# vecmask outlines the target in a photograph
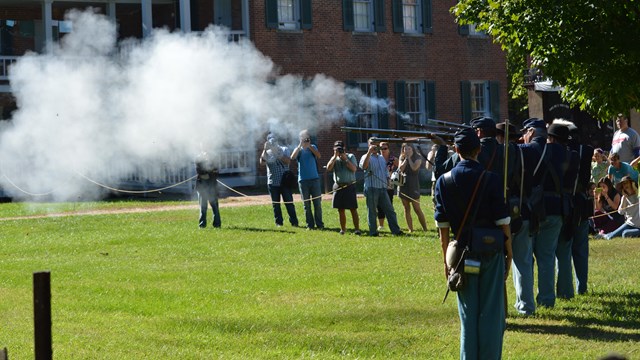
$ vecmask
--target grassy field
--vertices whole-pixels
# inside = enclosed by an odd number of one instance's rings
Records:
[[[308,231],[303,228],[274,227],[270,205],[222,208],[223,229],[197,229],[197,207],[172,211],[14,219],[18,217],[53,212],[168,205],[132,202],[67,204],[0,204],[0,218],[13,218],[0,221],[0,347],[8,347],[9,359],[33,359],[33,271],[51,270],[54,357],[58,359],[364,359],[453,359],[459,356],[459,326],[455,294],[442,304],[445,289],[439,244],[434,229],[429,197],[421,198],[429,219],[429,231],[396,238],[385,232],[379,238],[338,234],[337,213],[324,202],[324,217],[328,231]],[[535,317],[518,317],[512,307],[514,296],[511,276],[508,281],[510,309],[503,355],[505,359],[595,359],[615,351],[631,359],[640,358],[640,239],[591,240],[590,293],[539,311]],[[361,222],[366,229],[366,210],[360,202]],[[401,226],[406,228],[400,207],[395,201]],[[302,220],[302,206],[298,204],[298,213]]]

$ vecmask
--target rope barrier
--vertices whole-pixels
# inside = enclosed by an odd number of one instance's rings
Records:
[[[48,192],[44,193],[33,193],[23,189],[17,185],[8,177],[4,174],[2,174],[2,178],[3,176],[9,183],[11,185],[21,192],[30,196],[46,196],[50,195],[56,191],[52,190]]]
[[[103,188],[113,191],[117,192],[133,194],[143,194],[155,192],[160,192],[171,188],[176,187],[192,180],[196,178],[196,175],[192,176],[192,177],[177,183],[164,187],[155,189],[134,191],[135,190],[125,190],[114,188],[91,179],[84,175],[76,171],[75,173],[79,176],[92,183]]]

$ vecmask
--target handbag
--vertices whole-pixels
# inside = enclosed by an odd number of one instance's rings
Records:
[[[282,186],[292,189],[295,189],[297,185],[297,179],[293,172],[289,170],[285,170],[282,175],[281,183],[281,187]]]
[[[391,183],[395,186],[400,186],[404,185],[405,181],[405,177],[403,173],[398,169],[391,173],[390,179]]]

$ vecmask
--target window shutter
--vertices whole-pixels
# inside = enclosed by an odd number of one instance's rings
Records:
[[[461,91],[462,113],[462,117],[463,123],[469,124],[471,117],[471,85],[470,81],[461,81]]]
[[[349,99],[346,99],[348,106],[348,110],[345,114],[345,125],[353,127],[353,126],[357,126],[356,120],[354,114],[353,108],[350,106],[353,105],[349,103]],[[347,147],[356,147],[359,145],[358,140],[358,134],[354,132],[347,132]],[[357,85],[356,81],[352,80],[347,80],[343,83],[345,83],[345,88],[355,88]]]
[[[435,91],[435,81],[425,81],[425,88],[426,94],[425,98],[426,104],[426,111],[427,121],[430,119],[436,119],[436,114]]]
[[[393,30],[396,33],[400,33],[404,32],[403,19],[403,9],[402,0],[393,0],[392,7]]]
[[[405,81],[395,81],[395,92],[396,102],[395,106],[396,116],[396,129],[404,129],[404,124],[402,118],[405,112],[406,107],[405,106],[406,99],[405,98],[405,91],[406,85]]]
[[[496,81],[490,81],[489,83],[490,103],[490,107],[491,115],[493,119],[496,123],[501,122],[500,117],[500,82]]]
[[[389,129],[389,108],[382,108],[378,107],[377,112],[378,112],[379,128],[384,129]],[[388,99],[388,85],[386,81],[376,81],[377,98],[384,100]]]
[[[469,35],[469,26],[467,25],[460,25],[459,24],[458,29],[459,34],[464,36]]]
[[[430,0],[422,0],[422,25],[423,33],[431,33],[433,32],[432,25],[432,1]]]
[[[272,29],[278,29],[278,23],[277,0],[265,0],[265,9],[266,27]]]
[[[385,0],[374,0],[374,32],[386,32],[385,21]]]
[[[354,31],[354,17],[353,0],[343,0],[343,27],[345,31]]]
[[[301,14],[301,28],[304,29],[311,29],[312,27],[312,0],[300,0]]]

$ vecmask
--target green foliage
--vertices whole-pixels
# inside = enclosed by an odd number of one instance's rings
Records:
[[[640,2],[636,0],[620,1],[542,0],[462,0],[451,9],[461,23],[476,23],[478,29],[488,32],[506,52],[510,63],[513,81],[526,70],[525,59],[530,58],[532,66],[538,68],[558,85],[564,86],[563,97],[569,102],[605,120],[616,113],[640,107],[640,51],[637,42],[640,37]],[[517,95],[523,90],[516,87],[511,93]]]
[[[51,270],[54,356],[58,359],[215,359],[310,359],[458,359],[459,329],[455,293],[443,305],[444,286],[441,249],[431,220],[428,232],[418,231],[406,237],[393,237],[385,230],[379,238],[338,234],[337,212],[326,202],[322,203],[327,231],[309,231],[288,226],[274,227],[271,206],[222,207],[223,229],[197,229],[198,206],[179,210],[4,220],[22,212],[13,204],[0,204],[3,244],[0,248],[0,347],[8,347],[10,358],[23,359],[33,358],[33,317],[32,272]],[[639,240],[591,241],[590,294],[571,300],[559,300],[554,309],[543,309],[534,317],[518,318],[511,306],[504,346],[504,359],[596,359],[613,350],[634,358],[640,338],[640,279]],[[91,204],[58,204],[53,211],[90,210]],[[52,204],[28,205],[22,216],[40,212]],[[430,197],[421,198],[428,219],[433,219]],[[511,277],[507,282],[509,305],[515,300]],[[366,229],[366,208],[360,200],[361,222]],[[400,202],[394,201],[401,225],[405,228]],[[130,207],[155,207],[151,204],[130,203]],[[92,204],[102,210],[106,204]],[[127,210],[123,202],[116,208]],[[304,214],[298,202],[298,215]]]

